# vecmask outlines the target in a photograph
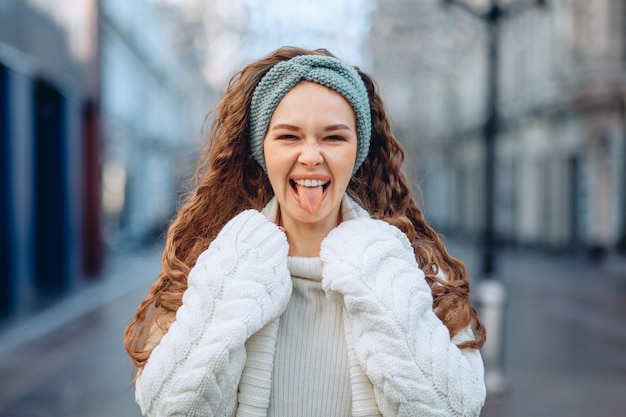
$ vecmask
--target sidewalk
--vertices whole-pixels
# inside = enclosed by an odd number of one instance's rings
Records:
[[[110,260],[99,277],[92,283],[88,284],[65,297],[49,308],[42,311],[30,313],[16,319],[0,332],[0,358],[11,351],[28,344],[69,323],[115,300],[149,285],[155,279],[159,269],[159,264],[162,248],[148,248],[131,253],[120,252],[111,256]]]
[[[0,417],[141,417],[134,400],[134,393],[131,387],[131,364],[122,344],[123,332],[139,302],[143,299],[160,268],[161,247],[131,253],[120,253],[111,257],[99,280],[77,291],[50,308],[17,320],[0,334]]]
[[[529,250],[509,249],[498,255],[498,277],[507,288],[508,300],[505,312],[504,368],[509,386],[508,392],[502,396],[489,395],[482,415],[484,417],[626,417],[626,271],[622,259],[614,258],[596,266],[586,258],[567,255],[548,255]],[[450,241],[448,245],[452,254],[466,262],[471,278],[478,279],[478,248],[460,242]]]

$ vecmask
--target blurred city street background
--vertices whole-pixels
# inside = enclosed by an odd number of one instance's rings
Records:
[[[131,363],[122,346],[123,329],[159,271],[163,236],[180,203],[205,136],[204,120],[234,70],[282,45],[324,48],[373,75],[380,85],[396,134],[406,150],[406,167],[429,222],[445,236],[451,253],[466,263],[472,280],[472,293],[486,322],[491,344],[484,352],[489,370],[503,379],[491,385],[482,417],[626,417],[626,3],[622,0],[265,0],[0,0],[0,417],[88,417],[139,416],[131,384]],[[481,297],[485,282],[496,284],[502,297]]]

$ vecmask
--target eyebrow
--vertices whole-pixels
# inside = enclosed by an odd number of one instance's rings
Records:
[[[336,124],[334,125],[328,126],[324,129],[327,131],[344,130],[352,130],[347,125],[343,124]]]
[[[286,124],[282,123],[284,124],[278,124],[272,127],[271,130],[284,129],[292,131],[298,131],[301,129],[300,128],[294,125]],[[333,125],[330,125],[324,128],[325,131],[348,130],[351,130],[347,125],[343,124],[337,124]]]
[[[296,131],[301,130],[296,126],[288,124],[277,124],[272,127],[271,130],[284,129],[292,131]]]

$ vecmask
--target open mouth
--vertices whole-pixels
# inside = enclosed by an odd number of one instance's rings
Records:
[[[304,210],[312,214],[317,213],[321,207],[327,193],[328,188],[330,184],[330,180],[312,179],[290,179],[289,182],[292,188],[296,200]]]
[[[324,193],[330,184],[330,181],[316,180],[306,179],[296,180],[290,179],[289,182],[291,186],[294,190],[297,195],[299,195],[298,187],[317,187],[321,186]]]

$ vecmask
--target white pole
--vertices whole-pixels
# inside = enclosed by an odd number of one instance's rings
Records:
[[[475,294],[479,309],[480,317],[486,331],[487,339],[481,351],[485,365],[485,383],[488,394],[502,395],[508,390],[508,384],[503,367],[503,360],[502,353],[503,349],[504,327],[504,310],[506,298],[506,288],[499,280],[491,279],[483,279],[476,284]]]

